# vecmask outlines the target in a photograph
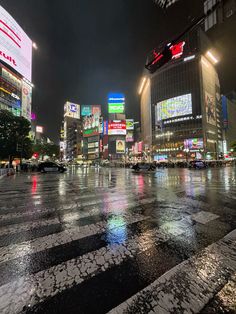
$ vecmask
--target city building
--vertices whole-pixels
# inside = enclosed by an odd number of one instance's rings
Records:
[[[101,115],[101,105],[82,105],[81,108],[81,116],[83,120],[83,146],[82,150],[83,154],[83,159],[86,160],[94,161],[100,158],[100,154],[102,151],[102,141],[101,137],[103,132],[103,123]]]
[[[236,47],[236,42],[234,39],[235,35],[236,23],[236,0],[225,0],[219,2],[217,9],[206,18],[204,28],[208,37],[209,37],[220,56],[221,61],[218,66],[218,72],[221,84],[221,89],[222,93],[227,94],[235,89],[235,79],[236,79],[234,66],[233,68],[232,62],[234,62]],[[216,0],[207,0],[204,4],[204,8],[205,12],[209,9],[211,9],[216,2]]]
[[[108,96],[108,112],[107,135],[107,139],[105,135],[104,142],[103,146],[108,147],[108,156],[110,160],[120,160],[124,159],[127,152],[126,149],[126,140],[131,141],[132,134],[128,132],[129,137],[127,138],[126,120],[125,109],[126,104],[125,103],[125,98],[124,94],[120,93],[110,93]]]
[[[60,143],[61,150],[63,147],[64,153],[64,159],[68,161],[73,161],[77,159],[81,154],[82,156],[82,142],[83,138],[82,131],[82,122],[80,114],[80,105],[67,101],[64,106],[64,113],[63,132],[61,130],[61,135],[63,134],[63,143],[65,144]]]
[[[236,99],[235,94],[233,97],[227,96],[222,95],[222,105],[223,115],[224,135],[224,154],[229,157],[231,146],[232,144],[236,142],[236,122],[235,124],[236,118]]]
[[[10,110],[15,116],[23,116],[31,122],[32,85],[31,80],[32,58],[32,42],[28,36],[14,19],[4,8],[0,6],[0,22],[2,26],[0,28],[0,40],[1,44],[0,51],[0,109]]]
[[[222,152],[223,148],[223,135],[222,133],[223,125],[219,78],[216,69],[216,65],[219,61],[210,41],[202,30],[199,29],[187,34],[178,43],[171,47],[172,56],[172,60],[153,74],[147,74],[141,81],[139,90],[141,105],[141,131],[144,143],[151,145],[150,149],[154,160],[186,160],[197,158],[217,159]]]

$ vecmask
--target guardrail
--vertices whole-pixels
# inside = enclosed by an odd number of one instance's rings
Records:
[[[4,168],[6,169],[0,169],[0,179],[4,177],[5,176],[9,175],[13,175],[15,172],[13,168],[7,169],[9,168]]]

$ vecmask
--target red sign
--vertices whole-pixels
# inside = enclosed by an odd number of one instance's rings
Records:
[[[181,42],[170,47],[170,48],[172,55],[172,59],[176,59],[182,56],[184,48],[185,42],[183,41]]]
[[[109,121],[108,126],[108,135],[126,135],[126,121],[124,120],[111,120],[113,121]]]

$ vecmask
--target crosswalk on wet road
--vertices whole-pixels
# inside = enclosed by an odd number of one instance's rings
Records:
[[[64,174],[21,174],[0,181],[0,313],[179,313],[199,313],[207,308],[208,304],[236,274],[236,185],[234,168],[209,169],[197,172],[186,169],[165,169],[149,174],[134,174],[128,169],[74,169]]]

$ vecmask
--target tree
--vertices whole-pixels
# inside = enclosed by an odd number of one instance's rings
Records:
[[[53,157],[54,157],[58,158],[60,154],[60,150],[59,146],[54,144],[49,143],[46,143],[42,144],[35,144],[33,147],[33,152],[38,154],[39,156],[43,156],[42,157],[46,155],[52,158]]]
[[[17,117],[13,115],[10,111],[4,110],[0,110],[0,158],[5,159],[9,159],[10,164],[15,157],[22,158],[30,158],[32,155],[32,143],[29,137],[29,133],[31,128],[30,122],[23,117]]]
[[[232,142],[230,146],[231,148],[232,150],[233,148],[233,152],[236,152],[236,141],[235,141],[233,142]]]

